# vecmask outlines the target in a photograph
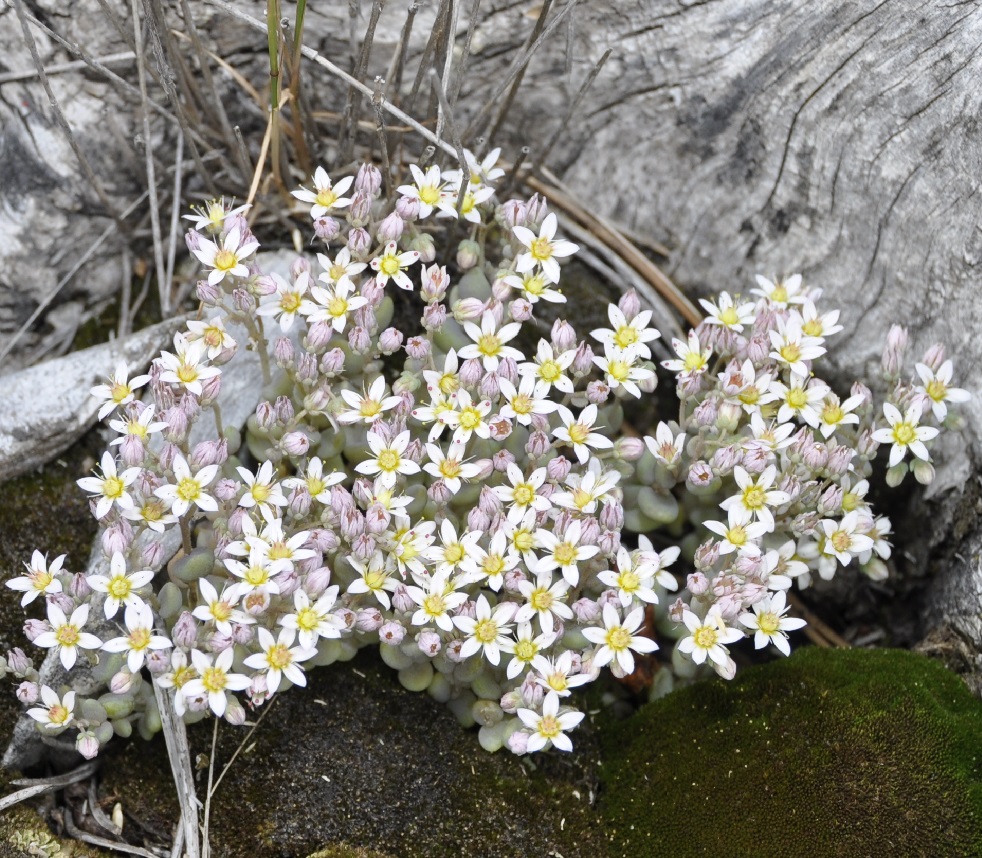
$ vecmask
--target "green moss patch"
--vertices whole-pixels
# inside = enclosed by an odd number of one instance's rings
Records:
[[[960,679],[927,658],[899,650],[823,650],[806,647],[788,659],[745,670],[732,683],[706,682],[670,694],[603,732],[605,771],[601,807],[606,819],[611,856],[781,855],[786,856],[968,856],[982,854],[982,704],[971,695]]]

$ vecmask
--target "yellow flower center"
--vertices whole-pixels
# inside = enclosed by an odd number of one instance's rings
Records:
[[[514,650],[514,654],[517,659],[522,662],[529,662],[533,660],[538,653],[538,648],[530,639],[522,639],[516,643]]]
[[[547,283],[539,274],[529,276],[525,276],[523,283],[523,287],[526,292],[531,295],[537,297],[543,293],[547,287]]]
[[[500,340],[496,334],[491,333],[489,334],[482,334],[477,341],[478,348],[482,355],[490,357],[497,355],[501,348],[502,344]]]
[[[107,589],[109,596],[121,600],[125,599],[130,594],[131,588],[131,583],[125,576],[116,576],[110,580]]]
[[[425,597],[422,606],[425,613],[432,617],[438,616],[445,612],[446,608],[445,601],[442,595],[433,593]]]
[[[527,506],[532,502],[535,496],[535,489],[530,483],[521,483],[515,486],[513,494],[514,502],[520,506]]]
[[[745,528],[741,525],[736,525],[727,531],[726,537],[729,542],[735,546],[743,546],[747,541],[747,534]]]
[[[695,351],[691,351],[686,354],[684,361],[685,370],[692,371],[700,370],[705,367],[706,362],[701,352]]]
[[[224,271],[228,271],[236,267],[239,262],[235,253],[225,248],[220,248],[215,255],[214,265],[217,270]]]
[[[549,739],[553,739],[559,735],[562,731],[561,726],[557,717],[552,715],[544,715],[540,720],[536,729],[539,734],[545,738]]]
[[[258,503],[262,503],[269,499],[271,492],[270,487],[264,484],[256,483],[251,488],[251,495]]]
[[[906,446],[915,440],[916,436],[916,432],[914,427],[909,423],[903,422],[893,426],[893,436],[897,445]]]
[[[191,666],[177,667],[173,672],[172,679],[174,686],[179,689],[189,681],[197,676],[196,670]]]
[[[122,480],[117,477],[109,477],[104,480],[102,493],[107,498],[116,499],[122,496],[125,491],[125,486]]]
[[[822,336],[824,331],[823,324],[820,319],[810,319],[802,325],[802,332],[808,336],[817,337]]]
[[[66,624],[59,627],[56,631],[55,636],[58,644],[64,647],[73,647],[78,644],[80,637],[79,629],[76,625]]]
[[[225,671],[212,665],[204,670],[201,678],[203,686],[209,694],[223,691],[227,684],[227,677]]]
[[[778,303],[786,303],[788,299],[788,294],[786,288],[778,283],[770,294],[771,301]]]
[[[566,691],[568,688],[568,679],[566,675],[560,671],[561,672],[554,672],[548,675],[547,682],[550,688],[555,691],[560,693]]]
[[[843,411],[839,405],[833,402],[827,402],[822,411],[822,422],[831,425],[836,425],[841,422],[845,415]]]
[[[311,497],[315,497],[325,490],[326,487],[325,482],[321,479],[308,477],[306,481],[307,489]]]
[[[49,573],[45,571],[38,571],[30,574],[29,576],[32,582],[32,585],[36,590],[41,591],[48,587],[53,580],[53,576]]]
[[[947,385],[943,382],[937,379],[933,379],[924,387],[928,395],[933,401],[939,402],[944,401],[947,395]]]
[[[184,501],[189,502],[195,501],[201,494],[201,487],[198,481],[186,476],[177,484],[176,494],[178,498]]]
[[[188,384],[197,380],[199,376],[199,372],[196,365],[186,363],[182,363],[177,369],[176,374],[181,383]]]
[[[738,398],[743,404],[750,405],[756,404],[760,397],[761,393],[757,387],[753,386],[749,386],[739,393]]]
[[[54,704],[49,708],[48,713],[50,722],[54,724],[62,724],[69,720],[71,713],[67,708],[60,704]]]
[[[300,609],[297,613],[296,618],[298,629],[308,632],[315,630],[319,624],[320,620],[318,614],[310,607]]]
[[[129,644],[131,649],[138,651],[145,649],[149,646],[151,637],[150,630],[145,628],[139,628],[132,631],[128,637]]]
[[[836,551],[845,552],[850,549],[852,542],[852,537],[848,532],[841,530],[837,530],[832,535],[830,539]]]
[[[292,662],[292,657],[287,646],[283,644],[278,643],[269,649],[266,658],[271,669],[277,670],[281,670],[287,666]]]
[[[465,550],[462,544],[458,542],[447,545],[444,549],[444,557],[446,562],[452,565],[458,564],[465,556]]]
[[[847,513],[852,511],[858,507],[860,498],[856,494],[849,492],[845,492],[843,495],[841,504],[843,511]]]
[[[381,413],[381,403],[372,399],[364,398],[361,402],[359,408],[360,415],[364,418],[372,418]]]
[[[621,573],[618,577],[619,588],[628,593],[632,593],[638,589],[641,582],[640,578],[634,570],[628,570]]]
[[[532,413],[532,401],[530,397],[524,394],[517,394],[511,401],[511,406],[516,415],[526,415]]]
[[[786,344],[780,348],[779,352],[781,356],[786,362],[791,363],[799,361],[801,357],[801,351],[800,346],[796,343],[792,342]]]
[[[332,317],[338,318],[346,315],[348,308],[348,302],[343,298],[336,296],[334,296],[329,302],[327,306],[328,312]]]
[[[534,537],[531,531],[524,529],[520,529],[515,531],[512,537],[512,543],[516,550],[520,552],[526,552],[531,550],[534,545]]]
[[[590,428],[580,423],[573,423],[569,428],[569,433],[570,439],[573,444],[585,444],[590,433]]]
[[[398,273],[401,267],[398,257],[393,254],[386,254],[380,259],[379,266],[379,270],[385,275],[391,277]]]
[[[554,595],[546,588],[538,588],[530,595],[529,604],[537,611],[547,611],[551,609],[554,601]]]
[[[620,383],[628,380],[632,367],[631,363],[619,358],[616,358],[609,361],[606,372],[611,378]],[[688,358],[685,365],[691,369],[695,369],[700,368],[697,366],[689,367],[689,362]]]
[[[540,365],[539,372],[539,377],[553,385],[562,375],[562,369],[558,362],[552,359],[547,359]]]
[[[552,244],[550,240],[541,236],[533,241],[530,248],[530,253],[535,260],[539,262],[543,262],[548,260],[552,257],[553,251]]]
[[[800,388],[790,388],[786,396],[786,403],[792,408],[796,410],[800,410],[807,406],[808,402],[807,395],[804,389]]]
[[[474,633],[474,637],[483,644],[488,644],[494,642],[498,634],[498,626],[496,622],[489,618],[478,622],[475,626]]]
[[[743,504],[749,510],[757,510],[763,508],[766,504],[766,493],[764,489],[754,484],[743,490]]]
[[[368,569],[363,576],[363,580],[370,590],[375,591],[384,589],[384,584],[386,580],[386,576],[383,569]]]
[[[718,632],[716,628],[712,626],[702,626],[693,631],[693,638],[696,645],[702,649],[709,649],[716,645],[718,638]]]
[[[564,542],[556,546],[553,554],[554,558],[560,565],[565,566],[574,563],[577,558],[577,548],[568,543]]]
[[[327,208],[331,208],[339,197],[334,193],[333,189],[320,189],[317,194],[316,199],[316,203],[321,206]]]
[[[425,204],[432,206],[437,204],[440,200],[441,195],[440,191],[437,187],[430,185],[424,185],[419,190],[419,201]]]
[[[395,472],[399,467],[401,462],[399,453],[392,449],[384,449],[379,455],[377,460],[380,470],[387,472]]]
[[[730,306],[723,310],[719,317],[721,322],[726,326],[730,327],[739,324],[739,316],[734,307]]]
[[[268,555],[271,560],[287,559],[291,559],[293,555],[293,551],[288,544],[282,541],[275,541],[269,548]]]
[[[574,505],[581,511],[585,509],[594,499],[591,493],[586,491],[578,487],[572,491],[572,497]]]
[[[620,651],[628,648],[632,637],[630,632],[623,626],[617,626],[607,631],[606,642],[607,646],[616,651]]]
[[[458,378],[453,374],[448,374],[441,375],[441,377],[438,383],[438,387],[441,393],[446,396],[449,396],[457,391],[460,385]]]
[[[614,341],[619,348],[626,348],[638,342],[638,331],[632,325],[624,325],[619,328],[615,334]]]
[[[480,412],[471,405],[460,412],[459,423],[462,428],[468,431],[473,431],[479,426],[482,418]]]
[[[232,614],[232,608],[229,602],[223,601],[218,601],[211,604],[210,609],[212,615],[215,620],[219,622],[224,622],[228,621]]]
[[[494,554],[488,554],[482,562],[482,567],[485,573],[490,577],[494,577],[501,574],[505,566],[504,558],[500,555]]]
[[[441,463],[439,469],[442,476],[447,479],[452,479],[457,478],[461,470],[461,464],[459,460],[453,459],[444,459]]]
[[[110,389],[112,400],[118,404],[122,402],[125,398],[131,394],[131,388],[126,384],[115,382]]]
[[[759,615],[757,621],[759,630],[767,635],[775,635],[780,629],[780,619],[776,613],[772,612],[766,612]]]
[[[270,577],[267,569],[261,566],[255,565],[251,565],[246,571],[244,575],[244,580],[249,584],[256,587],[266,583]]]
[[[283,312],[289,314],[297,312],[302,302],[302,298],[300,292],[288,292],[283,294],[280,300],[280,307]]]

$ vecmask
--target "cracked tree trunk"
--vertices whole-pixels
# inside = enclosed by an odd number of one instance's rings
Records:
[[[959,383],[977,395],[965,409],[969,429],[945,443],[933,492],[960,498],[982,453],[982,338],[982,225],[980,219],[982,72],[982,3],[898,0],[619,0],[615,3],[580,3],[531,60],[521,93],[497,142],[531,148],[531,161],[541,154],[582,82],[607,48],[614,51],[547,160],[585,204],[669,248],[664,268],[680,286],[695,293],[746,289],[756,272],[779,275],[799,270],[843,311],[844,330],[831,345],[839,378],[870,377],[892,322],[908,325],[915,357],[934,341],[944,342],[955,359]],[[108,221],[81,210],[90,197],[33,81],[21,81],[0,87],[0,228],[6,240],[0,246],[0,342],[16,328],[66,269],[71,253],[57,256],[64,242],[84,243]],[[953,576],[960,584],[937,586],[925,602],[922,631],[959,622],[982,653],[982,631],[964,619],[982,611],[982,573],[957,557],[973,558],[982,531],[972,503],[950,499],[915,507],[931,524],[909,537],[909,549],[940,583]],[[140,171],[120,172],[119,141],[135,131],[133,102],[92,74],[58,77],[83,126],[82,141],[125,199],[134,199]],[[484,1],[458,106],[457,124],[465,127],[533,28],[538,5]],[[191,7],[207,41],[236,64],[263,54],[262,38],[201,0]],[[347,68],[349,21],[344,3],[310,8],[305,42]],[[46,341],[66,300],[89,308],[112,290],[105,258],[57,302],[32,334],[31,347]],[[381,17],[367,78],[385,74],[407,11],[392,4]],[[13,30],[13,9],[0,7],[0,37],[8,70],[32,67]],[[410,82],[439,3],[419,9],[406,77]],[[99,52],[126,50],[96,9],[86,39],[108,32]],[[50,26],[81,28],[83,19],[46,0]],[[311,69],[310,93],[344,91]],[[113,135],[99,125],[106,104],[118,107],[110,125],[124,130]],[[40,46],[46,62],[69,60],[49,40]],[[456,45],[463,45],[470,13],[460,10]],[[238,7],[261,19],[261,3],[242,0]],[[44,238],[53,217],[57,217],[59,242]],[[251,66],[255,86],[263,86],[262,63]],[[118,73],[134,82],[131,65]],[[93,92],[102,102],[85,107]]]

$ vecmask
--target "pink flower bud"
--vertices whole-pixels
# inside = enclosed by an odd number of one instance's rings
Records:
[[[614,448],[614,455],[618,460],[628,462],[636,462],[643,456],[646,448],[644,441],[640,438],[628,436],[620,437],[615,443]]]
[[[226,708],[223,716],[225,721],[234,726],[240,726],[244,724],[247,716],[246,710],[236,697],[226,694]]]
[[[530,434],[525,450],[531,459],[537,459],[545,455],[549,450],[551,445],[548,436],[544,433],[539,431],[535,431]]]
[[[837,445],[834,447],[830,447],[828,461],[826,467],[826,471],[830,477],[836,477],[841,476],[848,472],[855,452],[852,448],[842,445]]]
[[[604,500],[600,513],[599,520],[601,525],[606,529],[612,531],[619,531],[622,529],[624,520],[624,510],[622,505],[617,499],[609,498]]]
[[[425,264],[429,264],[433,262],[436,256],[436,250],[434,241],[431,235],[427,233],[419,233],[410,243],[410,250],[418,252],[420,256],[420,261]]]
[[[376,541],[369,533],[361,533],[352,542],[351,553],[359,560],[366,562],[374,555],[377,547]]]
[[[22,703],[29,704],[33,704],[39,699],[40,691],[38,683],[30,681],[24,681],[18,685],[16,692],[16,696]]]
[[[372,200],[370,195],[361,191],[357,191],[352,195],[350,205],[347,212],[347,220],[353,227],[358,228],[363,227],[369,219],[371,214],[371,206]]]
[[[724,476],[732,473],[734,467],[742,462],[743,454],[742,450],[733,444],[716,450],[710,460],[710,465],[714,472]]]
[[[143,548],[141,552],[141,562],[145,568],[156,570],[160,568],[164,561],[164,547],[159,541],[149,541]]]
[[[424,630],[417,636],[417,644],[420,651],[431,658],[436,656],[442,650],[442,644],[439,634],[430,630]]]
[[[500,698],[499,705],[504,712],[508,714],[515,714],[518,708],[523,706],[522,694],[518,691],[511,691],[506,693]]]
[[[536,709],[541,707],[545,692],[543,686],[538,682],[531,671],[526,676],[520,687],[523,700],[528,708]]]
[[[472,388],[479,384],[484,375],[484,371],[482,363],[476,359],[466,359],[460,367],[459,375],[460,381],[465,387]]]
[[[619,609],[621,605],[617,589],[606,589],[598,596],[597,603],[601,610],[608,605]]]
[[[465,298],[454,303],[452,312],[454,317],[458,322],[478,320],[482,316],[486,306],[484,302],[476,298]]]
[[[241,288],[235,288],[232,294],[233,304],[240,313],[251,315],[254,311],[256,307],[256,300],[247,291]]]
[[[396,202],[395,212],[406,221],[412,222],[418,219],[420,208],[419,199],[412,197],[401,196]]]
[[[352,256],[359,258],[367,254],[371,247],[372,243],[371,237],[365,229],[359,227],[350,230],[347,240],[347,247]]]
[[[25,622],[23,632],[28,641],[33,642],[38,636],[47,631],[51,631],[51,627],[46,621],[35,619],[30,619]]]
[[[111,692],[115,694],[126,694],[138,686],[141,681],[140,676],[124,669],[114,674],[110,680],[109,687]]]
[[[491,516],[479,507],[474,507],[468,512],[467,519],[468,530],[483,533],[487,531],[491,521]],[[38,634],[42,633],[39,630]]]
[[[123,438],[120,448],[121,459],[126,467],[134,467],[142,464],[146,454],[142,439],[135,435],[131,434],[127,434]]]
[[[603,532],[597,541],[597,544],[600,549],[602,555],[609,558],[615,557],[621,545],[621,537],[618,531],[607,530]]]
[[[518,298],[511,302],[508,309],[509,314],[512,320],[517,322],[524,323],[532,318],[534,311],[533,305],[524,298]]]
[[[568,476],[571,470],[571,464],[567,458],[561,455],[548,462],[546,466],[548,478],[553,481],[560,483],[564,482]]]
[[[348,341],[353,351],[359,354],[367,354],[372,345],[370,336],[368,332],[364,327],[356,326],[349,329],[348,336]]]
[[[369,607],[357,611],[356,630],[363,632],[373,632],[379,629],[383,623],[383,615],[377,608]]]
[[[825,468],[828,461],[828,453],[825,444],[817,442],[807,446],[803,452],[803,461],[806,466],[813,471],[818,472]]]
[[[274,406],[275,413],[277,422],[283,425],[289,424],[292,420],[294,416],[294,408],[292,402],[288,397],[282,395],[277,397]]]
[[[548,203],[542,196],[536,193],[526,202],[526,224],[530,226],[534,224],[536,229],[543,219],[544,220],[548,213]]]
[[[310,439],[302,432],[296,431],[285,434],[281,440],[279,445],[286,454],[293,456],[301,456],[306,454],[310,447]]]
[[[75,573],[69,578],[68,593],[79,603],[87,599],[91,595],[92,590],[88,582],[87,576],[83,573]]]
[[[479,508],[485,512],[489,517],[494,515],[502,510],[502,500],[486,485],[482,486],[479,498]]]
[[[690,488],[699,489],[704,489],[710,486],[715,478],[713,471],[709,464],[702,460],[697,460],[690,465],[687,476],[686,481]]]
[[[572,373],[577,376],[581,376],[589,374],[592,370],[594,365],[593,362],[594,354],[589,344],[583,342],[578,347],[572,363],[570,367]]]
[[[61,609],[66,615],[71,614],[76,606],[74,599],[67,593],[62,592],[58,593],[48,593],[47,598],[48,603]]]
[[[700,545],[696,550],[694,554],[694,565],[697,570],[703,571],[711,569],[716,563],[719,557],[719,543],[715,541],[709,541]]]
[[[821,495],[818,502],[818,512],[824,516],[829,516],[837,512],[841,509],[843,496],[842,486],[830,485]]]
[[[7,652],[7,662],[10,669],[15,675],[19,677],[27,674],[33,670],[33,661],[24,652],[21,648],[17,647]]]
[[[622,295],[618,302],[618,306],[628,321],[633,320],[641,310],[640,300],[635,290],[631,289]]]
[[[94,759],[98,755],[100,748],[100,744],[94,732],[86,730],[79,733],[76,739],[75,747],[77,752],[84,758],[88,760]]]
[[[315,235],[322,240],[329,242],[335,239],[340,234],[340,224],[334,217],[322,217],[314,220],[313,224]]]
[[[464,240],[459,243],[456,256],[456,260],[457,264],[462,271],[466,271],[475,267],[480,260],[481,254],[481,250],[480,246],[477,242],[470,240]]]
[[[353,188],[355,192],[362,193],[374,198],[379,196],[382,184],[382,175],[380,170],[372,164],[366,162],[361,165],[357,171]]]
[[[380,642],[395,646],[401,644],[405,636],[406,632],[405,627],[396,621],[391,620],[382,624],[379,629],[379,636]]]
[[[709,581],[704,572],[697,571],[690,574],[685,580],[686,589],[694,596],[700,596],[709,589]]]
[[[327,589],[330,584],[332,573],[330,568],[326,566],[320,566],[307,575],[303,585],[306,592],[313,598],[320,596]]]
[[[132,527],[127,519],[118,519],[101,533],[101,541],[103,552],[108,558],[117,553],[124,554],[132,542],[133,536]]]
[[[677,624],[681,624],[684,610],[686,610],[688,606],[683,602],[681,598],[677,598],[669,607],[668,613],[671,620]]]
[[[558,352],[565,352],[574,348],[577,346],[577,340],[574,328],[565,320],[561,319],[557,319],[552,326],[551,335],[552,346]]]
[[[708,397],[696,406],[693,414],[693,418],[699,427],[711,427],[715,425],[718,412],[718,406],[716,401],[713,397]]]
[[[427,497],[439,506],[443,506],[451,501],[453,494],[443,479],[436,479],[427,489]]]
[[[255,590],[245,596],[242,603],[243,608],[249,615],[257,617],[264,615],[269,609],[271,602],[271,597],[268,591],[262,590]]]
[[[522,200],[516,199],[511,199],[501,204],[498,209],[497,213],[503,224],[509,229],[517,225],[521,226],[526,223],[527,209],[526,205]]]
[[[212,285],[206,280],[199,280],[196,285],[196,296],[203,304],[214,306],[220,304],[222,299],[222,291],[219,285]]]
[[[381,242],[386,243],[393,241],[398,241],[402,236],[405,229],[405,221],[396,210],[384,218],[378,227],[376,234],[377,239]]]
[[[268,687],[265,674],[258,674],[253,677],[250,685],[246,692],[249,697],[250,703],[254,706],[259,706],[263,704],[269,696]],[[226,694],[227,702],[230,695]]]
[[[595,405],[602,405],[607,401],[610,395],[610,388],[603,380],[594,380],[589,383],[586,390],[586,394],[588,402]]]
[[[584,625],[592,623],[599,619],[601,612],[600,608],[595,601],[587,598],[581,598],[573,603],[570,607],[577,622]]]
[[[770,454],[766,448],[756,445],[752,445],[743,450],[739,462],[749,474],[757,475],[762,473],[766,468],[770,460]]]
[[[500,473],[506,473],[509,465],[516,462],[516,458],[511,452],[506,449],[501,449],[491,457],[494,470]]]
[[[187,649],[191,649],[195,647],[197,641],[198,627],[197,622],[190,611],[183,611],[174,625],[172,632],[172,639],[175,645]]]
[[[403,334],[397,329],[393,327],[389,327],[382,332],[379,337],[379,349],[383,355],[390,355],[399,350],[402,345],[404,338]]]

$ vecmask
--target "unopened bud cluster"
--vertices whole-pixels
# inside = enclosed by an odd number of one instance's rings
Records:
[[[13,651],[3,668],[22,680],[17,693],[46,735],[76,729],[78,751],[92,757],[111,736],[160,730],[154,684],[189,722],[211,713],[239,725],[274,693],[306,682],[306,672],[375,644],[406,686],[448,703],[464,723],[480,723],[482,745],[521,752],[572,747],[567,733],[583,719],[570,694],[608,666],[618,677],[634,671],[636,655],[656,651],[652,622],[674,645],[673,670],[684,677],[708,659],[726,677],[735,669],[727,647],[745,636],[788,652],[787,632],[803,624],[785,615],[785,590],[855,561],[870,576],[884,575],[890,523],[873,515],[865,499],[867,475],[879,444],[891,443],[891,478],[902,478],[911,453],[915,478],[930,480],[928,448],[949,403],[966,398],[951,382],[951,364],[937,348],[917,368],[922,384],[897,384],[880,416],[863,386],[842,400],[811,372],[825,339],[839,330],[836,312],[821,315],[797,276],[779,285],[762,279],[755,300],[705,302],[709,317],[662,365],[676,374],[680,416],[641,438],[621,434],[622,401],[655,389],[652,345],[660,337],[633,291],[608,308],[609,327],[586,332],[559,318],[544,337],[534,325],[541,303],[563,304],[560,262],[578,249],[557,236],[558,220],[541,199],[496,201],[496,152],[462,172],[410,166],[412,180],[387,201],[375,166],[333,182],[322,168],[295,197],[308,207],[323,252],[294,261],[287,278],[261,271],[245,211],[216,201],[194,215],[186,245],[207,270],[197,289],[204,311],[140,377],[121,366],[93,392],[116,434],[97,474],[81,480],[100,524],[106,574],[73,574],[36,551],[25,575],[7,582],[28,603],[43,595],[47,614],[24,628],[34,645],[56,651],[66,669],[88,657],[106,693],[87,697],[41,685],[24,653]],[[259,354],[267,378],[260,403],[244,428],[220,426],[222,367],[248,346]],[[690,522],[697,528],[686,556],[687,594],[669,604],[680,547],[655,532]],[[419,321],[395,319],[392,289],[414,293]],[[436,254],[449,224],[467,227],[465,240]],[[899,367],[905,338],[894,336],[883,366]],[[192,444],[192,427],[212,424],[213,437]],[[104,618],[115,632],[97,635],[90,614]],[[174,558],[164,545],[173,534],[182,546]]]

